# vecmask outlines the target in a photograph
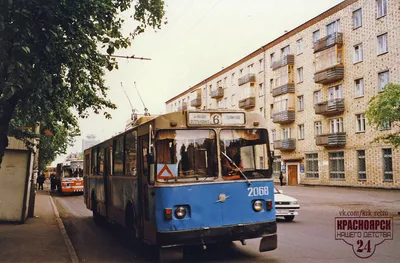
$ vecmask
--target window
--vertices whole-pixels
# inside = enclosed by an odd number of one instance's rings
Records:
[[[357,150],[358,162],[358,180],[366,180],[366,165],[365,154],[365,150]]]
[[[328,24],[326,28],[327,36],[331,35],[337,32],[340,32],[340,20],[337,20],[333,22],[329,24]]]
[[[113,175],[123,175],[124,173],[124,148],[123,150],[124,144],[124,137],[120,137],[116,139],[115,139],[113,143],[113,152]]]
[[[207,96],[206,90],[207,92],[206,87],[204,87],[203,90],[203,99],[206,100],[206,94]],[[197,97],[196,98],[197,100]]]
[[[333,105],[335,104],[337,100],[339,100],[343,98],[342,85],[337,85],[339,86],[330,87],[328,90],[328,106]]]
[[[377,55],[380,55],[388,52],[388,42],[387,33],[380,35],[377,38],[377,46],[378,44],[377,51]]]
[[[298,83],[303,82],[303,67],[301,67],[297,69],[297,81]]]
[[[298,135],[298,139],[304,139],[305,135],[304,134],[304,124],[300,124],[302,125],[298,125],[298,130],[299,134]]]
[[[270,132],[272,132],[272,140],[273,142],[277,140],[276,135],[276,130],[274,129]]]
[[[263,83],[260,83],[259,86],[258,94],[259,96],[260,97],[264,95],[264,87]]]
[[[281,58],[283,58],[288,55],[290,54],[290,47],[289,45],[284,47],[281,49]]]
[[[316,137],[318,135],[322,135],[322,124],[319,120],[318,122],[315,122],[315,133]]]
[[[356,114],[356,132],[365,132],[365,115],[363,114]]]
[[[297,39],[297,54],[301,54],[303,52],[304,48],[303,39],[299,39],[298,41]]]
[[[362,78],[360,79],[355,80],[355,97],[360,97],[364,96],[364,81]]]
[[[343,118],[335,118],[330,120],[330,132],[331,134],[335,133],[339,133],[344,131],[343,126]]]
[[[227,88],[227,83],[226,85],[227,81],[227,77],[224,77],[223,84],[223,88]]]
[[[126,134],[125,143],[125,168],[126,174],[131,176],[135,176],[137,175],[136,164],[136,153],[137,139],[137,135],[136,131],[132,131],[132,132]]]
[[[304,110],[304,96],[302,95],[303,96],[299,96],[297,97],[298,107],[298,111],[300,111]]]
[[[378,74],[379,89],[379,93],[380,92],[384,91],[385,86],[389,83],[389,71],[384,71],[386,72],[382,72]]]
[[[380,129],[381,131],[386,130],[390,130],[391,128],[391,122],[389,121],[383,121],[382,123],[381,121]]]
[[[357,63],[363,61],[363,48],[362,44],[358,44],[354,46],[353,63]]]
[[[242,76],[243,74],[243,69],[240,69],[239,74],[239,76]]]
[[[272,164],[273,172],[274,176],[278,178],[280,174],[281,170],[281,157],[279,156],[275,156],[273,160],[273,166]]]
[[[362,10],[361,8],[353,12],[352,16],[353,22],[353,29],[355,29],[362,26]]]
[[[376,1],[377,5],[377,18],[379,18],[385,16],[387,13],[387,5],[386,0],[378,0]]]
[[[384,176],[384,180],[387,181],[391,181],[393,180],[393,176],[392,157],[392,149],[388,148],[389,149],[383,149],[383,158]]]
[[[275,58],[275,53],[271,53],[273,54],[270,54],[270,63],[272,67],[273,62],[274,64]]]
[[[248,71],[249,75],[251,73],[253,73],[253,68],[254,64],[250,64],[248,67]]]
[[[329,163],[330,175],[330,179],[336,179],[343,180],[345,179],[344,160],[344,152],[333,152],[329,153]]]
[[[317,91],[315,92],[314,93],[314,105],[320,103],[322,100],[322,96],[321,91]]]
[[[314,43],[320,39],[320,30],[317,30],[313,32],[313,43]]]
[[[227,105],[227,99],[229,98],[225,97],[224,100],[224,106],[225,110],[228,106],[227,107],[228,103]]]
[[[314,153],[312,154],[306,154],[306,177],[309,178],[319,178],[318,158],[318,153]]]
[[[276,88],[289,83],[292,81],[290,77],[289,70],[290,70],[288,65],[279,68],[273,71],[274,76],[274,88]]]
[[[274,97],[274,103],[273,105],[274,113],[278,113],[289,110],[288,109],[288,98],[283,96],[277,96],[279,97]]]
[[[290,139],[291,137],[291,128],[284,128],[283,131],[283,139]]]
[[[264,114],[263,107],[260,107],[259,110],[261,115],[264,116]]]
[[[270,90],[271,94],[274,87],[274,79],[270,79]]]
[[[315,71],[318,72],[342,63],[343,58],[342,60],[343,52],[339,49],[337,49],[335,45],[331,47],[326,49],[315,53]],[[335,38],[330,38],[333,39]]]
[[[234,106],[235,106],[235,94],[232,94],[231,97],[231,105]]]
[[[264,70],[263,59],[260,59],[259,62],[259,72],[262,72]]]
[[[231,76],[231,84],[234,85],[235,73],[232,73]]]

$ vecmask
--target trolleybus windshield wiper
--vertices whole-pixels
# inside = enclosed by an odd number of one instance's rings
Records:
[[[227,158],[229,162],[235,166],[242,175],[247,181],[248,184],[251,185],[251,183],[244,173],[242,171],[230,157],[223,152],[221,151],[222,154]]]

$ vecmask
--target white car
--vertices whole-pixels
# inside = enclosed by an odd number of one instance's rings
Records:
[[[282,190],[277,190],[279,189],[275,188],[274,189],[275,206],[276,210],[276,217],[283,217],[287,221],[293,221],[294,217],[297,215],[300,208],[299,202],[294,198],[283,194]]]

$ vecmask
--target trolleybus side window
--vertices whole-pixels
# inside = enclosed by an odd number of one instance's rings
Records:
[[[113,145],[113,151],[114,149],[113,158],[113,175],[123,175],[124,173],[124,161],[123,163],[124,158],[123,153],[124,155],[124,148],[123,150],[124,142],[124,137],[122,136],[114,140]]]
[[[91,168],[92,172],[92,175],[98,175],[98,153],[97,148],[93,148],[92,151],[92,170]]]
[[[196,179],[200,177],[214,177],[218,176],[216,137],[215,130],[159,130],[156,135],[156,169],[157,179],[163,181],[163,180]]]
[[[225,179],[243,179],[239,170],[240,170],[249,178],[270,177],[270,167],[267,167],[269,155],[267,154],[269,150],[268,135],[266,130],[260,129],[235,129],[229,130],[225,129],[220,131],[221,146],[222,144],[221,151],[225,153],[229,158],[229,159],[222,154],[220,155],[222,167],[222,174]],[[265,158],[266,161],[261,168],[260,162],[259,162],[260,158]],[[235,174],[235,178],[231,176]]]
[[[98,173],[99,175],[103,175],[104,173],[104,148],[98,148],[99,152],[98,150]]]
[[[125,141],[125,173],[128,175],[132,176],[136,176],[137,175],[136,164],[136,155],[137,139],[137,135],[136,131],[132,131],[132,132],[126,134]]]

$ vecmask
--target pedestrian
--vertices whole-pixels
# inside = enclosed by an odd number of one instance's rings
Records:
[[[37,181],[39,185],[38,190],[43,190],[43,185],[45,181],[45,176],[43,173],[38,177]]]
[[[54,173],[53,172],[50,176],[51,190],[52,191],[54,191],[56,188],[56,177]]]
[[[280,181],[280,185],[283,186],[283,177],[284,179],[283,174],[281,170],[279,178]]]

